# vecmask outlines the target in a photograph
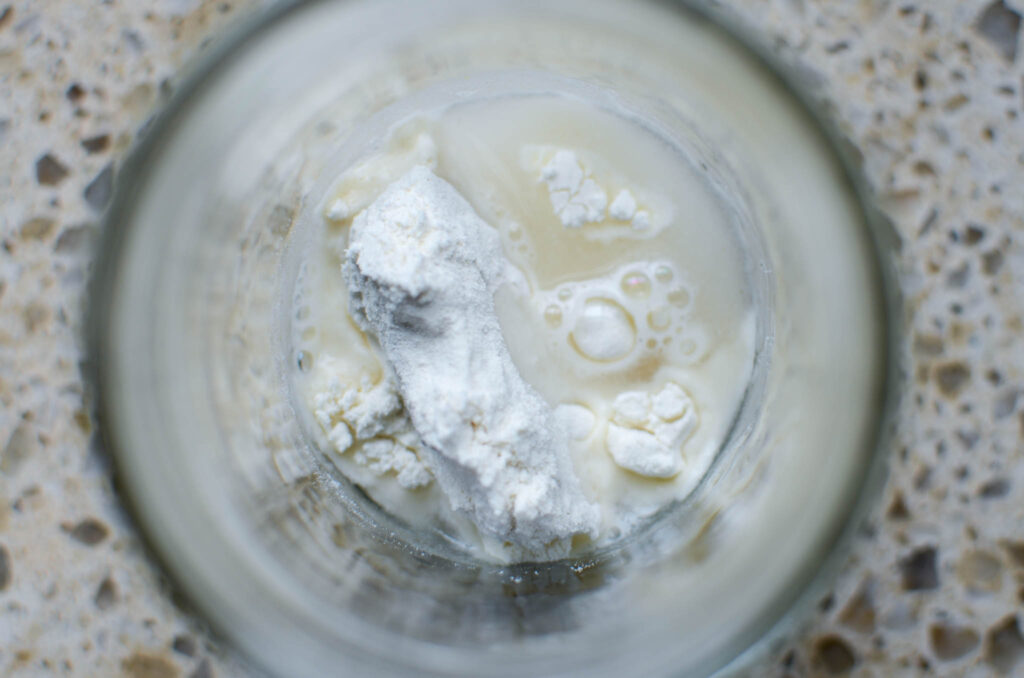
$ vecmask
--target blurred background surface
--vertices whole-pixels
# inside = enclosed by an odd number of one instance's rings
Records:
[[[905,299],[905,390],[886,488],[833,591],[822,599],[810,626],[756,672],[765,676],[1017,675],[1024,670],[1024,231],[1024,69],[1017,55],[1021,8],[1010,1],[726,0],[715,9],[740,24],[812,83],[812,92],[841,130],[900,239],[898,267]],[[269,3],[262,1],[141,0],[0,2],[0,317],[0,674],[16,676],[56,675],[155,678],[255,675],[186,608],[149,556],[112,484],[108,459],[96,439],[92,400],[82,377],[85,294],[95,237],[121,161],[160,104],[173,92],[182,68],[233,22]]]

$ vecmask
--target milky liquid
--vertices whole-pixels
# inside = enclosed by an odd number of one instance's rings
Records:
[[[654,513],[693,490],[724,443],[751,375],[754,355],[754,317],[748,275],[727,205],[678,148],[627,116],[566,97],[538,96],[473,101],[398,124],[378,151],[353,165],[323,200],[324,224],[308,251],[296,294],[295,337],[298,393],[310,408],[332,379],[351,384],[379,381],[386,374],[375,348],[347,315],[347,292],[339,270],[349,223],[385,186],[416,164],[427,164],[454,186],[486,221],[500,232],[511,280],[497,292],[496,303],[506,341],[520,374],[559,412],[575,414],[569,435],[574,469],[589,500],[599,504],[603,519],[598,544],[608,543],[632,531]],[[623,393],[659,394],[669,383],[682,388],[692,401],[697,424],[678,446],[681,470],[670,478],[649,478],[622,467],[608,450],[616,399]],[[395,518],[419,528],[435,530],[473,551],[481,542],[471,522],[450,510],[436,483],[412,490],[399,486],[394,474],[374,472],[356,461],[353,449],[340,454],[320,435],[328,459]],[[617,218],[605,210],[601,219],[570,229],[561,221],[543,171],[557,152],[569,152],[610,201],[628,191],[644,221]]]

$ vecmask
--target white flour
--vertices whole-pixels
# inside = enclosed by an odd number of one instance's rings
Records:
[[[564,435],[545,400],[521,378],[508,351],[494,307],[494,294],[507,265],[498,235],[449,184],[420,165],[392,184],[353,221],[343,272],[349,290],[351,314],[368,334],[376,338],[392,370],[408,415],[423,443],[424,459],[454,509],[468,515],[484,535],[517,554],[549,558],[568,554],[573,535],[597,536],[598,509],[585,499],[572,467]]]
[[[655,478],[669,478],[680,472],[685,462],[679,451],[698,425],[698,419],[692,400],[679,385],[670,382],[653,396],[645,392],[633,391],[621,393],[613,403],[613,417],[607,428],[606,444],[610,454],[619,466],[640,475]]]
[[[322,220],[296,291],[294,331],[298,359],[298,383],[319,426],[325,458],[377,505],[409,527],[450,539],[478,558],[501,562],[550,559],[583,554],[629,535],[654,514],[688,494],[708,469],[734,417],[752,363],[754,332],[738,257],[712,195],[662,140],[575,101],[508,99],[406,119],[337,176],[318,206]]]
[[[610,218],[617,221],[628,222],[635,231],[645,231],[650,228],[650,212],[639,208],[636,198],[629,189],[621,189],[609,206],[607,192],[592,175],[591,171],[572,150],[558,148],[540,169],[539,180],[547,186],[552,208],[565,228],[577,229],[589,224],[599,224]],[[536,162],[538,156],[550,151],[535,147],[526,147],[522,155],[524,164]]]
[[[586,175],[575,154],[566,150],[560,150],[554,156],[541,170],[541,180],[547,184],[553,208],[564,225],[569,228],[578,228],[587,223],[601,222],[605,217],[605,209],[607,205],[607,194],[592,178]]]
[[[315,417],[326,433],[329,441],[338,453],[344,453],[355,446],[355,459],[377,475],[394,473],[400,486],[405,489],[413,489],[429,485],[433,476],[418,455],[419,438],[408,419],[392,381],[388,379],[373,384],[365,377],[358,387],[345,388],[336,376],[331,379],[326,391],[316,395],[314,399]],[[329,356],[322,358],[322,368],[332,372],[341,372],[330,363],[338,362]]]

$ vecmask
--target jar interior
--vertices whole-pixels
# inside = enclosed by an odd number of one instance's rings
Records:
[[[862,494],[877,439],[887,387],[885,295],[872,234],[848,177],[818,125],[768,69],[717,28],[677,5],[560,2],[299,3],[259,26],[188,86],[131,161],[114,208],[93,304],[104,421],[137,514],[165,562],[206,616],[258,661],[282,675],[317,675],[346,670],[395,676],[415,669],[433,675],[572,675],[701,675],[721,667],[775,625],[817,573]],[[697,490],[613,545],[563,561],[498,565],[474,560],[439,536],[412,529],[386,513],[324,459],[292,387],[296,356],[291,330],[293,287],[320,216],[316,208],[329,183],[395,121],[417,110],[483,97],[536,95],[545,92],[568,93],[600,106],[625,107],[677,144],[721,196],[744,254],[757,327],[755,368],[726,442]]]

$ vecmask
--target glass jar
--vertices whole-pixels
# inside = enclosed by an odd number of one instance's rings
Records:
[[[130,502],[163,562],[201,612],[246,653],[278,675],[596,676],[703,675],[748,661],[796,620],[827,576],[860,509],[877,490],[880,440],[893,366],[887,338],[894,330],[878,238],[823,130],[775,74],[719,28],[683,6],[651,2],[391,0],[286,3],[268,12],[203,62],[125,165],[108,221],[92,295],[90,332],[104,431]],[[289,377],[300,360],[291,344],[292,295],[304,248],[318,222],[313,207],[338,173],[397,117],[420,108],[483,96],[516,96],[542,92],[571,93],[595,103],[623,105],[677,143],[720,195],[745,253],[751,298],[758,315],[756,367],[731,433],[699,488],[636,533],[605,549],[564,561],[503,566],[483,563],[400,525],[331,468],[301,424]]]

